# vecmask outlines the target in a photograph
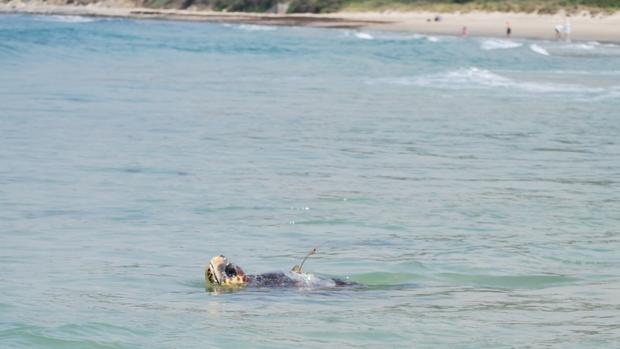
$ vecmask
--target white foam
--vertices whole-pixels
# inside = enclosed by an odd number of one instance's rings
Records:
[[[602,44],[595,41],[589,42],[561,43],[548,43],[545,47],[544,51],[553,56],[574,57],[615,57],[620,56],[620,48],[612,44]]]
[[[601,43],[597,41],[590,41],[586,43],[589,45],[600,47],[618,47],[618,45],[617,44],[609,43]]]
[[[355,37],[360,39],[371,40],[399,41],[413,41],[424,40],[435,43],[448,40],[448,36],[433,36],[414,33],[415,34],[403,34],[380,32],[369,34],[371,33],[356,31],[345,30],[343,32],[344,36],[349,37]]]
[[[412,39],[418,40],[423,39],[429,42],[433,42],[434,43],[442,41],[447,37],[442,37],[426,35],[418,34],[414,34],[409,37]]]
[[[413,34],[397,36],[402,40],[425,40],[433,42],[438,42],[439,38],[437,37],[420,34],[415,33]]]
[[[486,50],[507,49],[514,48],[522,46],[522,43],[517,42],[509,40],[493,39],[488,39],[483,41],[482,40],[481,46],[480,46],[482,50]]]
[[[569,44],[564,47],[568,49],[579,50],[588,50],[586,51],[594,50],[596,45],[581,43],[577,43],[579,44]]]
[[[376,82],[403,85],[412,85],[416,86],[459,90],[464,89],[490,89],[505,88],[528,92],[545,93],[581,93],[598,94],[611,92],[611,90],[599,87],[591,87],[580,85],[533,81],[517,81],[510,78],[497,74],[485,69],[481,69],[474,67],[470,67],[442,73],[413,77],[405,77],[389,79],[381,79]]]
[[[408,38],[415,40],[425,39],[428,37],[425,35],[415,33],[405,37]]]
[[[532,44],[529,46],[532,51],[545,56],[550,56],[549,52],[540,46],[536,44]]]
[[[444,83],[455,85],[472,85],[495,86],[506,86],[510,84],[511,80],[491,72],[488,70],[471,67],[472,68],[461,69],[441,74],[433,75],[421,78],[421,81]]]
[[[354,34],[356,38],[367,40],[371,40],[375,38],[371,35],[367,33],[363,32],[355,32]]]
[[[387,78],[377,80],[378,82],[391,84],[406,85],[413,85],[427,87],[437,87],[453,89],[462,89],[464,84],[470,87],[483,86],[507,86],[511,80],[491,72],[487,70],[471,67],[443,73],[432,74],[414,77]]]
[[[299,282],[304,286],[301,287],[308,288],[329,288],[337,286],[333,279],[329,278],[321,277],[314,274],[304,273],[299,273],[289,272],[285,274],[290,278]]]
[[[264,25],[246,24],[235,25],[234,27],[241,30],[248,31],[273,31],[277,29],[275,28],[277,27]]]
[[[365,32],[346,30],[345,29],[344,34],[347,37],[354,37],[362,39],[370,40],[374,39],[378,40],[395,41],[406,41],[414,39],[411,35],[405,35],[390,33],[377,33],[373,35]]]
[[[56,22],[67,23],[87,23],[96,21],[96,19],[92,17],[86,17],[74,15],[75,16],[69,15],[53,15],[49,16],[38,16],[36,17],[38,20]]]

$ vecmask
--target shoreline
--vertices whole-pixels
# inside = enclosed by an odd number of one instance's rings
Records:
[[[429,12],[400,12],[396,11],[372,12],[341,12],[326,14],[280,14],[206,11],[197,10],[159,9],[127,7],[111,7],[96,5],[85,6],[26,4],[20,2],[0,4],[0,14],[14,14],[76,16],[118,18],[190,21],[286,26],[302,26],[320,28],[334,28],[358,30],[373,30],[406,32],[436,35],[460,35],[463,26],[467,26],[470,37],[505,37],[506,23],[510,23],[512,31],[511,38],[553,40],[555,35],[554,30],[555,25],[564,23],[566,16],[562,13],[551,15],[516,13],[482,12],[456,13],[440,13],[441,21],[437,22],[431,20],[438,14]],[[569,16],[572,28],[571,39],[579,41],[594,41],[620,43],[620,12],[609,15],[593,17],[586,13]]]
[[[261,13],[203,11],[195,10],[161,9],[126,7],[79,6],[63,5],[26,5],[22,3],[15,5],[7,4],[0,4],[0,14],[31,15],[49,15],[118,18],[138,19],[170,20],[204,22],[239,23],[262,25],[291,26],[304,26],[322,28],[340,28],[359,29],[382,25],[389,25],[391,21],[374,19],[357,19],[343,16],[308,14],[283,14]]]

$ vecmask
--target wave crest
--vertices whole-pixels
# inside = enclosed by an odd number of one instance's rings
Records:
[[[374,80],[377,82],[391,84],[416,86],[446,89],[478,89],[501,88],[508,88],[526,92],[547,93],[578,93],[599,94],[604,95],[617,90],[617,87],[606,88],[600,87],[590,87],[582,85],[532,81],[518,81],[495,73],[488,70],[475,67],[470,67],[442,73],[413,77],[407,77],[393,78]]]
[[[482,50],[486,50],[507,49],[520,47],[524,44],[521,43],[509,40],[493,39],[489,39],[482,41],[481,46],[480,46]]]
[[[96,21],[98,19],[91,17],[87,17],[75,15],[47,15],[43,16],[36,16],[36,20],[41,21],[45,21],[65,23],[87,23]]]
[[[540,46],[536,44],[532,44],[531,43],[530,48],[532,51],[545,56],[550,56],[549,52]]]
[[[276,27],[272,26],[265,25],[247,24],[241,24],[237,25],[233,25],[233,27],[240,30],[253,32],[258,31],[272,31],[276,30]]]
[[[369,40],[375,39],[374,38],[371,34],[363,32],[356,32],[355,31],[354,36],[360,39]]]

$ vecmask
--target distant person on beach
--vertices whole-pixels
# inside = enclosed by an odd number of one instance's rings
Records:
[[[511,34],[512,31],[510,26],[510,22],[506,22],[506,35],[509,39],[510,38]]]
[[[467,26],[463,26],[462,29],[461,36],[463,37],[467,37],[468,35],[468,30]]]
[[[565,41],[570,42],[571,40],[570,33],[571,35],[571,27],[570,20],[566,17],[564,24],[559,24],[555,26],[555,36],[556,40],[560,40],[562,39]]]
[[[564,32],[564,40],[570,42],[571,40],[570,36],[571,32],[571,26],[569,18],[568,17],[565,19],[564,28],[563,26]]]
[[[556,40],[560,40],[562,37],[563,30],[563,26],[561,25],[557,25],[554,27],[555,31],[555,38]]]

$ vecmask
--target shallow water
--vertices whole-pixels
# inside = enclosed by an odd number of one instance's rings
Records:
[[[615,348],[620,341],[620,46],[600,43],[566,43],[239,25],[96,19],[77,17],[1,16],[0,25],[0,346],[4,348],[280,348],[301,347],[538,348]],[[223,253],[252,273],[289,269],[313,246],[320,251],[306,263],[305,270],[363,283],[363,288],[252,289],[216,294],[204,291],[203,268],[211,256]]]

